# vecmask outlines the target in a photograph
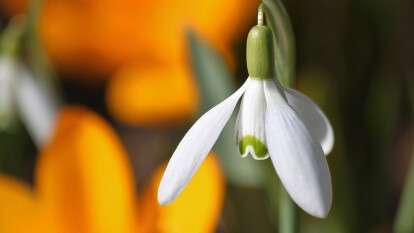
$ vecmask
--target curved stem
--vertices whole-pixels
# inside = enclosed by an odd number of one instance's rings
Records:
[[[264,23],[264,16],[263,5],[261,4],[258,9],[258,13],[257,17],[258,25],[263,25]]]

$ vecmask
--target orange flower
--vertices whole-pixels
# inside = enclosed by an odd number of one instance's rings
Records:
[[[146,193],[143,202],[137,202],[132,171],[128,162],[127,156],[117,136],[110,127],[97,115],[85,109],[76,107],[68,107],[62,111],[58,119],[54,136],[50,142],[40,154],[37,166],[35,187],[34,191],[10,177],[0,176],[0,232],[5,233],[28,232],[64,232],[107,233],[158,232],[162,233],[187,232],[200,233],[213,232],[216,226],[222,205],[224,184],[217,162],[214,158],[207,160],[183,194],[185,196],[170,206],[160,207],[153,196],[159,179],[159,171],[155,176],[154,181]],[[189,205],[199,215],[190,216],[185,211]]]
[[[180,233],[184,232],[199,233],[204,233],[215,232],[216,227],[218,222],[223,203],[224,186],[223,179],[216,157],[212,156],[206,159],[199,172],[193,178],[194,180],[190,181],[189,185],[172,204],[164,206],[159,206],[156,201],[158,187],[164,170],[165,166],[160,167],[156,172],[151,185],[140,202],[140,208],[142,215],[138,215],[142,220],[138,221],[142,233],[150,233],[154,232],[165,233]]]
[[[1,175],[0,178],[0,200],[1,204],[0,211],[0,232],[5,233],[27,233],[29,228],[31,232],[36,233],[45,232],[40,229],[42,225],[40,215],[39,207],[31,190],[28,186],[11,178]]]
[[[153,1],[113,0],[92,1],[82,0],[46,0],[41,19],[40,29],[43,40],[49,53],[61,68],[73,70],[83,69],[88,72],[98,72],[106,74],[120,66],[132,62],[162,61],[171,62],[185,57],[185,31],[187,27],[192,27],[222,50],[228,49],[232,41],[238,36],[252,17],[259,0],[249,0],[242,3],[237,0],[220,1],[216,0],[193,1],[183,0],[157,0]]]
[[[213,44],[225,57],[228,62],[232,64],[231,45],[234,40],[240,37],[248,22],[253,19],[259,0],[229,0],[225,1],[215,0],[192,1],[186,0],[103,0],[99,1],[79,0],[45,0],[40,20],[40,34],[45,47],[54,64],[62,71],[77,74],[64,77],[84,77],[86,72],[88,77],[96,77],[102,79],[112,77],[117,80],[110,83],[108,98],[108,106],[113,116],[124,123],[135,125],[175,124],[194,115],[197,108],[197,91],[191,77],[187,55],[185,31],[191,27]],[[6,0],[5,5],[11,7],[14,1]],[[166,86],[172,86],[170,91],[162,93]]]
[[[38,161],[36,174],[38,195],[49,218],[55,220],[57,228],[55,232],[133,232],[134,226],[134,213],[135,193],[133,177],[126,155],[117,136],[107,124],[98,116],[82,108],[68,108],[61,112],[52,141],[43,150]]]
[[[125,123],[150,125],[171,124],[180,120],[188,119],[196,112],[198,105],[198,95],[195,82],[190,78],[189,71],[182,66],[168,67],[161,69],[157,67],[144,67],[130,66],[123,69],[116,73],[114,78],[110,81],[107,92],[107,102],[109,109],[113,116]]]

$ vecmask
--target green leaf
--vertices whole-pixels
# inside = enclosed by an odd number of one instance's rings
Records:
[[[51,64],[44,48],[41,43],[38,28],[39,20],[42,8],[43,0],[32,0],[28,6],[28,11],[25,17],[25,28],[24,35],[23,39],[24,45],[27,51],[28,64],[33,73],[35,77],[40,79],[45,87],[49,89],[51,94],[53,98],[57,103],[62,104],[63,102],[60,84],[57,78],[57,75]]]
[[[270,28],[273,34],[275,55],[275,59],[276,73],[280,81],[286,86],[292,86],[294,82],[295,78],[295,43],[293,29],[287,12],[285,8],[280,0],[263,0],[263,6],[265,13],[266,19],[266,23]]]
[[[0,131],[0,173],[14,176],[26,181],[32,180],[32,175],[34,167],[35,159],[36,149],[33,143],[31,142],[30,137],[20,121],[16,120],[15,124],[7,129],[7,131]]]
[[[401,198],[396,218],[394,228],[394,233],[410,233],[414,232],[414,172],[414,150],[411,160],[411,164],[407,175],[403,192]],[[414,83],[411,79],[407,79],[407,85],[410,91],[410,101],[412,108],[411,110],[414,112],[414,96],[413,92],[414,88]]]
[[[204,41],[197,36],[194,31],[189,31],[187,35],[190,52],[193,71],[196,78],[201,96],[201,113],[202,113],[219,103],[233,93],[237,88],[231,75],[221,56]],[[242,159],[239,153],[237,145],[234,138],[235,114],[233,116],[224,129],[214,148],[218,154],[223,166],[225,174],[230,182],[236,185],[248,187],[257,187],[262,185],[264,176],[262,167],[264,163],[259,161],[255,161],[249,158]]]
[[[1,32],[0,39],[0,51],[1,55],[9,56],[14,58],[15,57],[16,57],[21,48],[20,47],[23,31],[23,25],[15,19],[12,19],[5,29]]]
[[[411,165],[408,176],[407,174],[404,190],[401,199],[394,228],[394,232],[399,233],[410,233],[414,232],[414,175],[414,155],[411,160]]]

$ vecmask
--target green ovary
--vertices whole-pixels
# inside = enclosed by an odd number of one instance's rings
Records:
[[[251,135],[246,135],[240,140],[239,145],[239,150],[242,155],[245,154],[246,151],[249,145],[250,146],[253,148],[256,157],[260,158],[264,158],[267,155],[268,151],[266,145],[259,139]]]

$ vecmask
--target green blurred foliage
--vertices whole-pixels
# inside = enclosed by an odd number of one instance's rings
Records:
[[[2,129],[0,133],[0,169],[1,173],[12,175],[18,178],[27,182],[32,182],[34,165],[35,161],[35,155],[36,149],[27,132],[24,128],[21,122],[17,120],[6,129]]]

